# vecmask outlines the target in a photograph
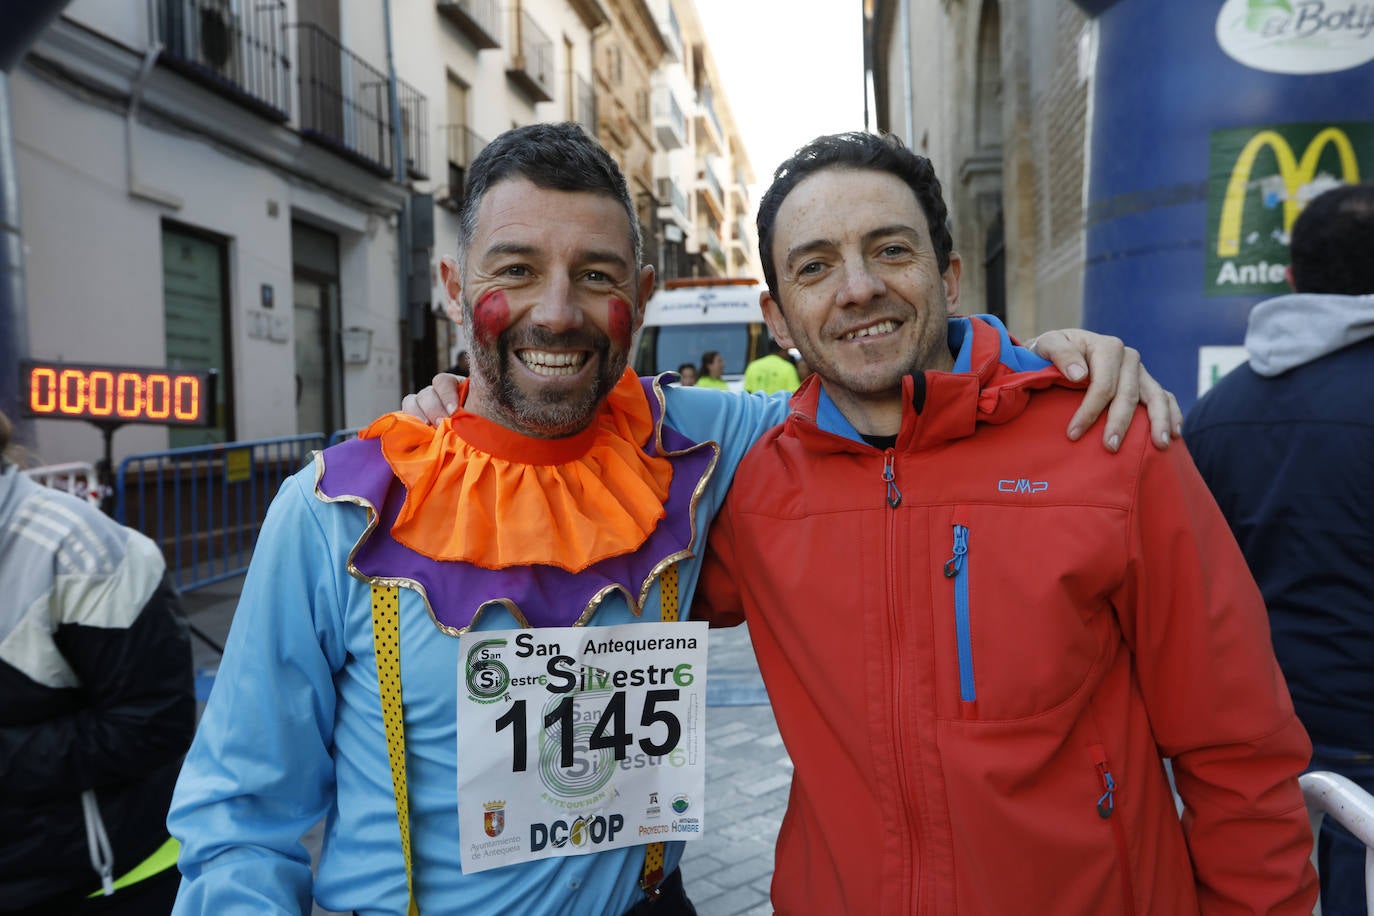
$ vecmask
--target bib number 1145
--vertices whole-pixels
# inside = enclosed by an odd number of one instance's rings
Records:
[[[630,747],[635,744],[647,755],[657,757],[665,756],[678,745],[682,735],[682,726],[678,715],[660,705],[679,700],[679,689],[671,688],[646,690],[639,723],[639,729],[655,730],[661,723],[666,733],[661,741],[649,735],[637,739],[627,728],[627,696],[624,690],[612,691],[605,706],[596,715],[596,723],[588,739],[588,748],[592,750],[612,749],[616,762],[626,759]],[[570,769],[575,763],[574,739],[578,720],[587,721],[587,710],[578,708],[573,694],[566,694],[546,712],[542,720],[544,729],[557,735],[560,747],[559,766]],[[528,713],[526,700],[518,699],[494,722],[497,734],[509,728],[512,733],[512,757],[511,772],[525,772],[528,762]],[[582,694],[581,701],[584,705],[589,697]]]

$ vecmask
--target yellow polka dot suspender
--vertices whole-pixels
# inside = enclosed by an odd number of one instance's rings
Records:
[[[397,587],[372,584],[371,594],[374,649],[398,822],[405,865],[408,897],[406,916],[420,916],[414,895],[412,858],[399,653],[399,591]],[[650,898],[657,898],[664,868],[664,843],[658,842],[646,845],[641,887]],[[661,608],[662,621],[670,622],[679,620],[679,592],[677,566],[672,564],[660,574]]]
[[[654,842],[645,846],[645,858],[640,885],[646,895],[652,899],[657,899],[660,893],[658,886],[664,876],[664,843]],[[679,620],[679,580],[677,567],[675,563],[663,570],[659,577],[661,618],[663,622],[675,622]]]
[[[406,770],[402,698],[399,657],[399,589],[394,586],[384,587],[374,583],[371,588],[374,649],[396,807],[405,866],[408,897],[406,916],[418,916],[419,912],[414,895],[408,794]]]

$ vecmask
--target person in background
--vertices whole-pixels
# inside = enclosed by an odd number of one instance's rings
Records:
[[[697,367],[692,363],[683,363],[677,369],[679,380],[678,384],[683,387],[691,387],[696,384],[698,377]]]
[[[700,368],[696,383],[697,387],[728,390],[728,384],[723,378],[725,370],[725,360],[723,355],[717,351],[711,350],[702,353]]]
[[[196,724],[191,644],[178,595],[158,546],[141,534],[117,524],[86,501],[39,484],[22,473],[12,458],[10,422],[0,413],[0,579],[6,592],[0,615],[0,912],[42,916],[93,914],[156,916],[170,912],[178,884],[177,849],[164,824],[176,776]]]
[[[1292,226],[1288,280],[1295,293],[1262,301],[1251,309],[1244,343],[1250,360],[1226,375],[1197,402],[1183,424],[1185,441],[1235,535],[1264,596],[1277,657],[1287,679],[1297,712],[1315,744],[1310,769],[1337,772],[1374,793],[1374,488],[1374,271],[1374,183],[1336,187],[1311,200]],[[1365,915],[1365,846],[1331,818],[1326,819],[1317,845],[1323,916]]]
[[[955,318],[961,270],[934,167],[894,138],[855,133],[820,137],[779,167],[758,211],[764,316],[774,337],[804,353],[815,374],[791,399],[789,417],[749,451],[711,531],[692,616],[725,626],[747,620],[768,695],[794,768],[789,803],[778,837],[771,903],[779,913],[1052,914],[1059,916],[1256,913],[1310,916],[1316,897],[1310,829],[1297,778],[1311,749],[1274,659],[1259,591],[1185,450],[1152,448],[1144,422],[1131,425],[1116,456],[1073,447],[1058,434],[1078,400],[1073,384],[1042,360],[1016,348],[995,317]],[[1171,758],[1184,808],[1180,823],[1162,759]]]
[[[768,352],[763,356],[750,362],[745,368],[743,387],[746,392],[772,393],[781,391],[790,393],[796,391],[801,381],[796,367],[777,343],[770,335],[767,340],[766,347]]]

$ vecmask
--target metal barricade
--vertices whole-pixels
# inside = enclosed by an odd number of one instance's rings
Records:
[[[102,494],[98,476],[92,464],[84,462],[70,462],[61,464],[43,466],[22,470],[23,473],[42,485],[63,491],[86,501],[96,507],[100,507]]]
[[[1317,863],[1317,842],[1324,817],[1332,817],[1366,846],[1365,871],[1366,906],[1369,913],[1374,914],[1374,797],[1347,778],[1331,772],[1313,772],[1300,776],[1300,782],[1312,824],[1314,840],[1313,863]],[[1314,912],[1320,916],[1320,906]]]
[[[304,466],[311,454],[325,446],[324,434],[315,434],[183,448],[129,456],[120,463],[116,478],[115,519],[144,533],[160,546],[179,589],[186,592],[245,572],[268,506],[285,478]]]
[[[334,431],[328,439],[327,446],[331,447],[340,443],[346,441],[356,438],[361,428],[349,428]]]

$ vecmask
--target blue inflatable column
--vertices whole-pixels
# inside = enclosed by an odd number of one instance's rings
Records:
[[[1286,292],[1287,233],[1307,200],[1337,183],[1374,180],[1374,3],[1338,3],[1321,0],[1227,0],[1223,3],[1188,0],[1074,0],[1097,20],[1098,44],[1090,128],[1089,204],[1086,217],[1085,326],[1121,336],[1141,351],[1151,371],[1188,406],[1237,357],[1250,307],[1261,299]]]

